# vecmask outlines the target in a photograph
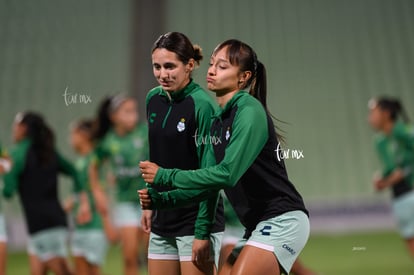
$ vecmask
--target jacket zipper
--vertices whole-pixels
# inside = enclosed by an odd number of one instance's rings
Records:
[[[167,91],[166,93],[169,100],[170,105],[169,106],[166,116],[165,116],[162,124],[162,128],[164,129],[168,118],[170,114],[172,107],[172,100],[171,96]]]
[[[170,104],[169,108],[165,117],[162,124],[162,128],[164,129],[168,118],[170,114],[172,108],[172,104]]]

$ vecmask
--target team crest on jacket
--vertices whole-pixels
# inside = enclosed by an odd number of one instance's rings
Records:
[[[183,132],[185,129],[185,118],[181,118],[177,125],[177,128],[178,132]]]
[[[228,127],[226,131],[225,136],[226,141],[228,141],[231,135],[230,131],[230,127]]]

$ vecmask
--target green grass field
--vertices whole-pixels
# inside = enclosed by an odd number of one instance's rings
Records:
[[[302,261],[309,266],[322,275],[388,275],[392,274],[405,275],[410,275],[414,274],[414,263],[410,258],[403,243],[396,232],[381,232],[379,233],[369,233],[345,235],[316,235],[311,237],[305,249],[301,255]],[[10,253],[8,257],[8,270],[7,274],[14,275],[20,275],[29,274],[27,258],[25,253]],[[121,260],[119,247],[113,247],[108,255],[104,270],[105,275],[115,275],[122,274],[121,269]]]
[[[311,237],[301,256],[301,258],[305,264],[311,267],[321,275],[392,275],[410,275],[414,274],[414,263],[411,259],[406,249],[405,245],[397,233],[383,232],[381,233],[371,233],[331,236],[323,235]]]

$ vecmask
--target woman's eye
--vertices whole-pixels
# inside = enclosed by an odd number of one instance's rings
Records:
[[[168,70],[171,70],[176,68],[176,65],[172,63],[166,63],[165,65],[164,63],[164,68]]]

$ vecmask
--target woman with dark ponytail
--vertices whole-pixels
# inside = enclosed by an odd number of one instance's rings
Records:
[[[219,274],[289,274],[292,266],[307,242],[309,234],[309,225],[308,214],[301,196],[289,180],[283,160],[278,160],[275,152],[279,142],[273,122],[267,107],[266,96],[266,71],[251,47],[241,41],[232,39],[218,45],[211,56],[207,77],[208,89],[216,93],[216,98],[220,108],[214,115],[209,137],[213,142],[209,147],[208,168],[188,171],[160,168],[157,164],[150,162],[141,162],[140,166],[143,177],[147,183],[177,188],[169,192],[157,192],[151,188],[140,191],[141,206],[152,208],[170,208],[209,197],[220,189],[224,190],[240,221],[246,229],[244,237],[236,246]]]
[[[56,151],[53,133],[40,115],[31,112],[17,113],[13,127],[13,135],[16,145],[11,153],[12,169],[4,176],[5,186],[2,194],[9,199],[17,190],[19,194],[27,224],[29,235],[28,252],[30,256],[30,266],[32,274],[46,274],[49,270],[56,274],[62,275],[71,274],[66,260],[66,253],[67,223],[65,213],[59,201],[57,189],[58,173],[64,173],[73,179],[80,202],[77,219],[79,223],[86,223],[90,218],[90,211],[88,199],[85,189],[73,165],[64,158]]]
[[[150,161],[159,163],[165,167],[191,170],[203,167],[206,155],[206,149],[205,138],[208,134],[211,117],[216,107],[214,101],[192,78],[192,72],[199,64],[202,58],[202,52],[200,47],[192,44],[184,34],[177,32],[171,32],[160,36],[155,42],[152,51],[153,74],[160,85],[154,88],[148,93],[146,102],[149,131]],[[220,200],[217,212],[216,208],[219,192],[209,200],[191,203],[185,207],[173,209],[164,209],[152,211],[144,210],[142,222],[144,229],[151,233],[149,247],[149,274],[154,275],[160,274],[182,275],[213,274],[218,262],[222,234],[224,227],[223,205]],[[162,186],[153,186],[157,191],[168,191],[174,188]]]
[[[406,242],[412,257],[414,258],[414,193],[413,189],[414,179],[414,125],[408,124],[409,119],[400,101],[394,98],[381,97],[369,100],[369,122],[372,128],[378,133],[375,139],[375,144],[378,155],[383,165],[382,172],[376,174],[373,179],[374,187],[378,192],[388,188],[392,190],[393,203],[392,204],[393,212],[397,221],[400,233]]]

